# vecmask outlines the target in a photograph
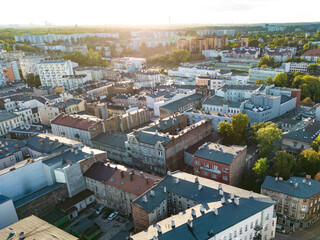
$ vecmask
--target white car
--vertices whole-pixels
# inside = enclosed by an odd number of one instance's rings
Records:
[[[108,220],[111,221],[118,215],[118,212],[113,212],[113,213],[109,215]]]
[[[105,208],[105,206],[100,206],[96,212],[96,213],[98,216],[101,212],[102,214],[102,212]]]

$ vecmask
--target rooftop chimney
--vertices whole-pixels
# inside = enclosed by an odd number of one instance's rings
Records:
[[[160,235],[162,232],[161,226],[158,224],[157,225],[157,230]]]
[[[250,191],[249,196],[249,198],[253,198],[253,193],[254,192]]]
[[[19,236],[19,240],[21,240],[25,239],[25,237],[24,232],[20,232]]]
[[[132,172],[129,173],[130,181],[134,180],[133,179],[133,175]]]
[[[148,182],[148,177],[145,177],[146,185],[148,185],[149,181]]]
[[[201,190],[203,186],[200,184],[199,183],[198,187],[199,192]]]
[[[176,184],[179,183],[179,178],[175,178],[175,182]]]
[[[196,217],[196,211],[193,209],[191,209],[191,215],[194,217]]]
[[[313,183],[309,182],[308,185],[311,186],[311,184]]]
[[[167,175],[171,176],[173,174],[169,171],[168,170]]]
[[[278,177],[277,178],[276,176],[275,181],[278,181]]]
[[[154,190],[150,190],[150,194],[151,196],[155,196],[155,194]]]
[[[172,219],[171,224],[172,228],[175,228],[175,221],[173,220]]]
[[[197,176],[195,179],[195,183],[199,183],[199,180]]]
[[[121,178],[124,178],[124,171],[122,169],[120,172]]]
[[[191,230],[193,228],[193,224],[192,220],[189,219],[187,225],[188,223],[188,226]]]
[[[142,202],[147,202],[147,197],[148,196],[144,195],[142,200],[144,201]]]
[[[219,190],[222,189],[222,184],[220,182],[218,188]]]
[[[203,215],[204,211],[205,211],[203,206],[201,204],[200,207],[200,211]]]
[[[140,176],[143,177],[144,177],[143,172],[140,172]]]
[[[220,195],[224,195],[224,191],[221,189],[220,188],[219,193]]]
[[[221,200],[221,204],[224,204],[225,202],[225,197],[222,197]]]
[[[282,181],[284,179],[282,177],[278,177],[280,178],[278,179]]]
[[[164,189],[164,193],[166,193],[166,187],[164,185],[163,191]]]
[[[234,200],[234,194],[231,194],[230,199],[233,200]]]
[[[215,215],[218,215],[218,209],[217,208],[213,208],[213,211]]]
[[[239,205],[239,198],[235,198],[237,199],[234,199],[234,203],[237,205]]]

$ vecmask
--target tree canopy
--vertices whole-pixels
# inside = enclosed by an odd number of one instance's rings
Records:
[[[291,154],[290,154],[285,151],[278,151],[273,159],[274,163],[272,170],[273,170],[273,174],[276,176],[282,177],[285,179],[286,179],[290,178],[292,171],[293,168],[296,162],[296,158]]]
[[[257,177],[263,181],[267,175],[268,167],[269,167],[268,163],[267,158],[261,158],[257,160],[254,165],[253,169],[252,169],[257,176]]]
[[[218,132],[222,135],[224,144],[232,144],[239,145],[243,144],[245,140],[247,127],[250,121],[247,115],[245,113],[245,115],[241,113],[238,113],[233,115],[231,119],[231,123],[225,122],[220,122],[218,126]]]

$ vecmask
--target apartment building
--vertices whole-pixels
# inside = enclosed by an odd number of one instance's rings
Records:
[[[74,75],[73,73],[73,69],[71,61],[69,60],[63,61],[65,60],[43,60],[39,62],[38,61],[37,66],[38,72],[40,77],[41,85],[44,86],[49,86],[54,88],[63,86],[63,76],[68,75]]]
[[[55,103],[51,104],[47,104],[39,108],[39,113],[40,119],[42,124],[46,125],[50,125],[50,121],[60,114],[62,113],[69,114],[74,114],[80,112],[85,111],[85,101],[80,99],[70,99],[63,101],[59,101]]]
[[[90,79],[88,75],[82,74],[84,75],[66,75],[62,76],[62,85],[65,91],[66,90],[70,90],[80,88],[84,86],[86,82],[90,81]]]
[[[66,115],[63,113],[56,117],[51,121],[52,133],[58,136],[65,137],[77,141],[81,142],[88,146],[91,146],[91,139],[97,136],[104,131],[104,125],[101,119],[92,116],[86,115]]]
[[[299,126],[289,130],[288,132],[283,133],[282,138],[282,149],[287,151],[288,152],[298,155],[303,150],[311,148],[311,143],[313,142],[320,132],[320,121],[316,121],[314,120],[312,121],[311,121],[307,124],[303,126],[299,127]]]
[[[261,187],[261,194],[271,197],[275,203],[275,209],[278,219],[278,224],[287,226],[294,231],[296,229],[309,227],[319,220],[320,209],[320,184],[319,182],[309,178],[297,177],[292,177],[288,180],[284,180],[280,177],[273,177],[267,176]]]
[[[247,36],[241,36],[240,38],[239,36],[238,43],[239,47],[248,47],[249,45],[249,37]]]
[[[247,147],[237,146],[226,146],[216,143],[204,143],[198,150],[194,155],[193,159],[194,173],[195,175],[210,179],[227,184],[231,185],[236,186],[241,182],[243,174],[246,168],[246,159]]]
[[[302,58],[304,58],[308,60],[309,61],[315,62],[316,60],[320,58],[320,48],[317,49],[309,50],[302,54]]]
[[[196,109],[201,107],[201,103],[204,97],[203,95],[196,93],[193,94],[176,100],[170,101],[168,102],[170,103],[165,103],[159,108],[160,112],[160,116],[161,118],[165,118],[170,116],[178,112],[182,113],[187,110],[190,109]]]
[[[12,112],[6,112],[2,111],[1,113],[0,111],[0,136],[3,136],[7,134],[10,130],[23,125],[24,123],[19,115]]]
[[[21,77],[19,72],[19,68],[17,62],[15,61],[8,62],[4,61],[0,61],[0,69],[3,71],[0,71],[0,77],[4,78],[6,84],[7,83],[8,83],[16,81],[21,81]]]
[[[169,76],[176,77],[174,76],[180,77],[184,77],[195,78],[199,75],[202,74],[213,75],[217,75],[217,73],[221,70],[210,67],[202,66],[195,66],[197,67],[189,66],[180,66],[182,67],[178,67],[178,69],[169,70],[168,73]]]
[[[124,69],[128,71],[129,72],[137,70],[142,69],[144,68],[146,63],[146,59],[144,58],[122,57],[124,58],[116,58],[111,60],[111,63],[114,68],[120,69]]]
[[[284,69],[280,68],[275,69],[269,68],[252,68],[254,69],[249,69],[249,78],[248,83],[255,83],[257,80],[261,80],[266,81],[268,77],[271,77],[272,79],[279,73],[284,72]]]
[[[191,53],[200,53],[204,50],[213,49],[223,49],[227,44],[227,37],[215,36],[206,36],[200,38],[196,37],[184,38],[180,38],[176,40],[176,47],[179,49],[183,49],[187,50]]]
[[[212,133],[212,120],[207,119],[191,125],[187,127],[187,117],[182,114],[177,114],[171,118],[166,118],[150,126],[137,130],[135,130],[131,133],[127,134],[126,149],[132,164],[141,169],[155,174],[164,175],[167,170],[174,170],[182,168],[184,165],[184,149],[194,144]]]
[[[24,57],[19,59],[19,62],[21,69],[22,74],[25,79],[26,79],[28,74],[33,74],[34,76],[39,75],[37,65],[37,63],[45,59],[43,56],[26,56]]]
[[[90,81],[91,80],[96,81],[100,81],[100,80],[104,79],[103,68],[101,67],[81,67],[83,68],[79,68],[75,69],[75,75],[87,75]]]
[[[107,164],[100,162],[93,164],[84,174],[86,181],[87,188],[93,191],[98,201],[104,205],[121,213],[130,216],[132,215],[131,206],[131,202],[140,196],[152,187],[158,181],[162,178],[153,175],[125,167],[121,165]]]
[[[291,62],[286,62],[288,63],[283,63],[282,65],[285,70],[285,72],[294,72],[299,71],[305,73],[309,72],[308,71],[308,67],[309,63],[303,62],[299,63]]]
[[[271,198],[232,186],[178,171],[168,175],[156,185],[134,201],[132,204],[132,210],[135,229],[138,233],[132,236],[131,239],[150,239],[154,238],[169,239],[210,239],[252,239],[257,237],[268,240],[275,238],[276,219],[273,214],[274,214],[273,204]]]

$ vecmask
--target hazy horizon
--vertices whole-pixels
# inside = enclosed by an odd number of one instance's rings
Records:
[[[275,0],[230,0],[226,1],[222,0],[205,0],[195,1],[187,0],[183,1],[179,0],[174,1],[164,0],[159,4],[150,3],[150,1],[144,0],[132,1],[126,0],[122,0],[115,2],[108,2],[97,0],[93,0],[84,4],[78,1],[71,0],[67,1],[58,0],[50,4],[39,0],[31,0],[29,1],[17,0],[14,18],[12,12],[4,11],[0,16],[0,25],[29,25],[27,24],[44,25],[45,21],[50,24],[61,26],[79,25],[88,26],[119,25],[127,25],[131,26],[142,25],[167,25],[169,22],[169,15],[171,24],[176,25],[214,25],[279,23],[319,22],[317,8],[318,0],[307,0],[303,2],[284,0],[279,1]]]

